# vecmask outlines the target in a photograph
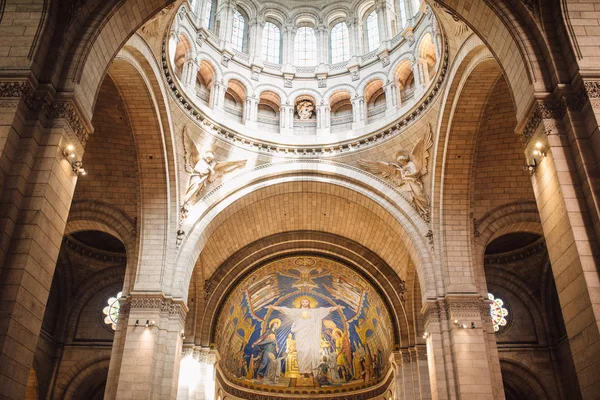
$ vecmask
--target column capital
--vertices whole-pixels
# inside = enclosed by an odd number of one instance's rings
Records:
[[[53,102],[48,102],[43,107],[43,112],[47,120],[54,120],[53,124],[57,124],[69,129],[83,148],[84,148],[93,130],[89,121],[84,117],[79,108],[73,100],[62,100],[60,99]]]
[[[432,300],[427,302],[421,311],[425,318],[425,323],[434,322],[448,321],[452,319],[464,319],[472,318],[477,320],[486,318],[489,314],[489,300],[482,298],[475,294],[472,296],[448,296],[443,299]]]
[[[179,300],[165,297],[160,294],[150,294],[134,293],[119,301],[122,302],[121,310],[128,312],[135,310],[159,312],[168,316],[174,316],[179,317],[181,323],[184,324],[188,310],[188,308],[183,300]]]
[[[204,347],[200,347],[196,346],[188,347],[187,346],[182,349],[182,357],[191,356],[195,360],[201,363],[205,363],[210,365],[214,365],[220,358],[217,350],[211,349]]]

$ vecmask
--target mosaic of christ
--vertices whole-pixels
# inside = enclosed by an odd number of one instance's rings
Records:
[[[266,386],[315,388],[336,386],[363,387],[380,382],[389,370],[388,359],[391,349],[391,323],[381,298],[361,276],[349,268],[329,259],[314,257],[290,257],[272,262],[256,271],[239,284],[227,300],[217,326],[219,337],[220,369],[232,382],[258,388]]]

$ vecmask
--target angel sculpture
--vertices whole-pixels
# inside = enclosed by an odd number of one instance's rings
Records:
[[[215,162],[215,153],[211,150],[206,150],[202,156],[201,151],[197,146],[196,143],[189,135],[186,128],[184,128],[185,162],[186,172],[190,173],[190,176],[186,192],[182,209],[187,210],[196,204],[200,198],[200,195],[207,185],[216,181],[228,173],[246,164],[246,160],[227,161]]]
[[[381,174],[384,178],[388,178],[398,186],[406,185],[407,190],[411,193],[413,204],[421,216],[428,222],[430,209],[429,200],[424,188],[422,180],[422,176],[427,173],[427,169],[429,154],[429,150],[433,144],[431,126],[429,125],[426,133],[417,143],[410,154],[405,150],[401,150],[396,153],[396,163],[392,162],[358,160],[358,164],[363,168],[374,174]]]

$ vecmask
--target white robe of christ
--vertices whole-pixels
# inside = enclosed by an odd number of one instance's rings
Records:
[[[322,330],[322,321],[334,308],[297,308],[278,307],[278,310],[285,314],[294,321],[291,327],[291,331],[294,335],[296,342],[297,357],[299,372],[308,374],[314,371],[320,363],[320,349]]]

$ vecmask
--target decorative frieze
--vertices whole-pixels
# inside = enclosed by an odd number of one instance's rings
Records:
[[[70,101],[58,101],[45,106],[45,115],[47,119],[60,119],[64,120],[73,132],[80,143],[84,148],[90,133],[87,129],[83,119],[72,102]]]
[[[482,312],[482,305],[487,306],[487,311],[489,315],[489,302],[485,299],[478,297],[447,297],[449,298],[428,302],[425,306],[423,313],[426,321],[431,322],[436,322],[447,321],[456,319],[481,318]]]
[[[127,301],[127,305],[130,310],[150,310],[159,311],[162,313],[166,313],[170,316],[178,316],[183,324],[185,320],[188,309],[183,302],[170,299],[159,296],[144,296],[136,295],[131,297]]]
[[[564,116],[566,112],[566,104],[562,101],[550,101],[546,102],[537,102],[535,106],[532,109],[526,122],[519,135],[521,141],[525,146],[529,142],[542,121],[543,120],[561,120]]]
[[[585,90],[588,97],[593,108],[600,108],[600,81],[589,81],[584,83]]]
[[[32,97],[33,89],[28,81],[2,81],[0,84],[0,108],[16,108],[22,99],[29,106],[32,101]]]

